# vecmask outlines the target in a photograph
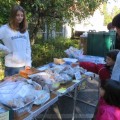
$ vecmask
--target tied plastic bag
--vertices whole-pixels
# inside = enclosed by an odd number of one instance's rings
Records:
[[[66,70],[61,73],[64,73],[68,75],[73,78],[74,76],[74,69],[69,65],[67,65],[66,68]]]
[[[41,73],[34,74],[30,76],[32,79],[36,76],[39,76],[38,82],[40,80],[45,81],[46,84],[53,84],[51,83],[55,81],[54,80],[53,76],[50,75],[52,74],[45,72],[39,72]]]
[[[61,73],[65,68],[65,66],[60,65],[56,65],[52,68],[51,69],[52,71],[56,73]]]
[[[62,81],[61,83],[67,82],[73,80],[71,79],[73,78],[68,75],[64,73],[62,73],[60,74],[64,81],[65,82]]]
[[[64,51],[68,56],[68,57],[73,58],[77,58],[78,60],[80,56],[81,58],[83,54],[83,49],[80,49],[80,50],[71,46],[70,48]]]

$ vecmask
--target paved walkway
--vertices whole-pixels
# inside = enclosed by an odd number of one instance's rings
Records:
[[[75,120],[91,120],[91,119],[93,116],[95,109],[96,104],[97,106],[98,98],[98,80],[92,79],[94,80],[88,79],[86,83],[86,87],[85,89],[81,89],[78,94],[77,99],[80,99],[76,101],[75,114]],[[73,104],[73,99],[65,96],[60,98],[57,104],[58,105],[61,116],[62,117],[61,120],[72,120]],[[60,120],[60,118],[58,110],[55,105],[54,110],[52,106],[48,111],[48,113],[46,117],[45,116],[45,120]],[[42,115],[38,116],[37,120],[41,120],[41,116]]]

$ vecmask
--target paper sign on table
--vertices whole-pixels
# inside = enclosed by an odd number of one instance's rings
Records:
[[[79,80],[74,80],[71,82],[79,83],[81,81]]]
[[[59,90],[56,90],[60,93],[65,93],[66,92],[66,88],[62,88],[64,87],[60,88]]]

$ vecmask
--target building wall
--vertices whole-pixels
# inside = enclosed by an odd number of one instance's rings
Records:
[[[101,14],[99,9],[98,9],[94,12],[93,16],[91,16],[88,18],[87,18],[84,20],[80,22],[76,22],[75,26],[73,27],[74,29],[74,31],[87,31],[91,30],[100,31],[108,31],[106,26],[104,26],[104,15]],[[64,29],[63,33],[64,31],[64,36],[68,38],[70,38],[72,35],[72,28],[67,24],[65,24],[63,28]]]

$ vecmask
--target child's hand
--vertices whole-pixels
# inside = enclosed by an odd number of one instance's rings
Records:
[[[105,91],[101,86],[100,88],[100,97],[103,97],[105,93]]]
[[[30,70],[32,68],[29,66],[25,66],[25,70]]]

